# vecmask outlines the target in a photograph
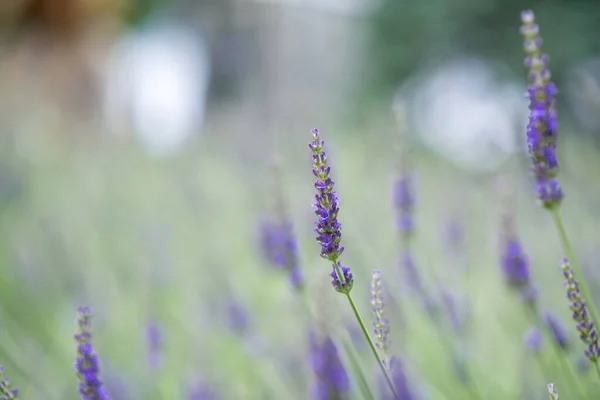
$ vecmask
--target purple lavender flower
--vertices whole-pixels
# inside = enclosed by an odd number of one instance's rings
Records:
[[[275,267],[287,270],[289,274],[290,280],[295,288],[300,289],[304,283],[304,279],[302,271],[299,265],[298,254],[298,245],[293,230],[293,225],[290,220],[286,219],[279,221],[265,221],[261,226],[261,248],[266,259]]]
[[[543,317],[544,321],[550,332],[553,338],[556,342],[563,350],[567,350],[570,346],[570,341],[565,327],[557,317],[553,314],[549,312],[545,312]]]
[[[535,352],[539,351],[541,347],[543,341],[543,337],[542,333],[539,328],[535,327],[531,327],[524,333],[523,340],[524,343],[527,348]]]
[[[91,310],[87,307],[83,306],[78,309],[79,316],[78,323],[78,331],[74,336],[78,344],[77,350],[78,354],[74,365],[79,379],[79,391],[81,400],[107,400],[110,398],[99,377],[99,363],[98,358],[94,351],[91,341],[92,336],[91,331]]]
[[[575,278],[573,269],[571,267],[569,259],[564,258],[562,262],[561,267],[565,280],[564,284],[567,291],[567,297],[570,302],[570,308],[573,313],[572,317],[577,323],[577,329],[580,334],[580,339],[589,346],[584,353],[592,362],[596,363],[600,357],[600,348],[598,344],[598,333],[593,321],[589,316],[589,312],[585,300],[581,298],[579,283]]]
[[[148,364],[151,369],[157,369],[161,367],[162,361],[162,355],[163,357],[162,349],[163,333],[160,325],[156,322],[153,321],[147,324],[145,333],[147,349],[147,356]]]
[[[393,204],[397,211],[398,224],[398,228],[403,235],[410,236],[414,231],[415,226],[413,216],[414,208],[416,201],[413,188],[414,182],[414,175],[411,173],[403,173],[396,181],[394,185],[393,196]]]
[[[313,166],[313,173],[317,179],[314,186],[317,190],[314,203],[315,213],[318,217],[315,230],[317,234],[316,240],[321,246],[320,256],[333,262],[332,283],[337,292],[349,294],[353,286],[353,277],[348,266],[342,266],[338,260],[344,249],[340,244],[341,240],[341,223],[338,222],[337,217],[339,210],[339,200],[334,190],[334,182],[330,176],[330,167],[327,163],[327,156],[323,148],[324,142],[320,137],[318,129],[311,130],[313,139],[309,146],[312,152]]]
[[[515,237],[510,237],[504,242],[504,246],[501,257],[501,269],[509,286],[519,288],[525,287],[529,284],[530,278],[529,260],[523,249],[519,240]]]
[[[416,394],[413,391],[411,383],[405,369],[403,361],[399,358],[395,356],[391,358],[390,363],[391,377],[398,395],[395,398],[389,389],[384,380],[380,380],[380,391],[381,393],[380,400],[414,400],[418,398]]]
[[[317,190],[314,206],[316,214],[319,218],[316,224],[315,233],[317,233],[316,241],[322,246],[321,252],[321,256],[335,263],[342,253],[344,249],[340,244],[341,240],[341,224],[338,222],[337,217],[339,210],[339,200],[334,189],[334,182],[329,175],[331,168],[327,164],[327,155],[323,149],[324,141],[320,138],[318,128],[311,131],[314,140],[308,145],[312,152],[313,166],[313,173],[317,179],[314,185]]]
[[[372,310],[375,315],[375,320],[373,323],[373,331],[375,338],[377,347],[383,351],[387,355],[389,355],[389,348],[391,344],[389,336],[390,327],[389,326],[389,320],[385,315],[384,310],[383,287],[382,285],[380,271],[376,270],[372,271],[371,292],[371,302]]]
[[[14,399],[18,398],[19,391],[17,388],[13,388],[9,380],[4,377],[4,368],[0,364],[0,399],[5,400]]]
[[[338,400],[345,399],[350,391],[350,381],[345,369],[339,357],[337,349],[331,337],[327,336],[321,339],[313,332],[310,333],[310,350],[309,359],[311,367],[315,375],[315,382],[311,392],[311,400]]]
[[[521,32],[524,37],[524,49],[526,53],[524,64],[529,71],[528,77],[530,82],[528,93],[530,114],[527,129],[527,142],[532,164],[531,169],[535,178],[538,197],[542,205],[547,208],[557,207],[562,201],[563,193],[557,177],[558,165],[556,154],[556,140],[558,125],[554,103],[558,88],[550,81],[551,75],[547,67],[549,59],[547,55],[542,53],[542,39],[539,35],[539,28],[535,21],[533,10],[528,10],[521,13],[522,25]]]

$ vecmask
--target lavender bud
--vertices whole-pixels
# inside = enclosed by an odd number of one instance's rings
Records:
[[[99,363],[98,358],[94,351],[91,341],[92,336],[91,331],[91,310],[87,307],[83,306],[78,309],[79,316],[78,323],[78,331],[74,336],[78,344],[77,349],[78,355],[74,366],[79,380],[79,392],[81,396],[81,400],[108,400],[110,398],[99,377]]]
[[[570,346],[570,341],[565,327],[555,315],[547,311],[544,315],[544,321],[547,327],[548,327],[553,338],[556,342],[563,350],[567,350]]]
[[[558,400],[559,396],[558,397],[558,393],[554,385],[555,384],[549,383],[547,387],[548,387],[548,391],[551,400]]]
[[[567,292],[567,297],[570,302],[570,308],[573,313],[572,317],[577,323],[577,329],[580,334],[580,339],[589,346],[584,353],[593,363],[597,362],[600,357],[600,348],[598,344],[598,333],[593,321],[589,316],[589,312],[585,300],[581,298],[581,295],[578,281],[575,278],[573,269],[571,267],[569,259],[564,258],[562,262],[561,267],[565,280],[564,285]]]
[[[383,289],[381,280],[380,271],[375,270],[372,272],[371,291],[371,303],[372,309],[375,315],[375,320],[373,323],[373,331],[375,338],[377,347],[383,351],[387,356],[390,345],[389,331],[390,329],[389,324],[389,320],[384,313],[384,308]]]
[[[4,373],[4,368],[0,364],[0,399],[5,400],[18,399],[19,390],[17,388],[13,388],[9,380],[5,378]]]
[[[323,150],[324,142],[320,137],[318,129],[314,129],[311,131],[313,139],[309,146],[313,154],[313,173],[316,178],[314,186],[317,191],[314,205],[316,214],[318,218],[315,230],[317,234],[316,240],[321,246],[321,256],[335,263],[342,253],[344,249],[340,244],[341,240],[341,224],[338,222],[337,217],[339,210],[339,201],[337,194],[334,190],[334,182],[329,175],[331,169],[327,162],[327,157],[325,151]]]
[[[350,271],[350,267],[344,266],[338,260],[336,269],[336,264],[332,264],[332,271],[330,275],[332,278],[332,284],[336,291],[346,294],[350,293],[352,289],[354,282],[352,273]],[[337,273],[339,269],[339,274]]]
[[[329,336],[319,339],[315,333],[311,331],[310,338],[310,350],[309,357],[310,365],[315,375],[315,382],[311,392],[311,399],[318,400],[343,399],[350,393],[350,381],[345,369],[339,357],[337,349],[334,342]]]
[[[524,334],[523,340],[526,347],[532,351],[537,352],[540,350],[543,340],[543,336],[541,330],[536,327],[530,327]]]
[[[529,79],[530,83],[527,95],[530,101],[529,107],[530,111],[527,129],[527,142],[532,164],[531,168],[535,181],[539,201],[545,207],[550,209],[559,206],[563,198],[563,193],[557,178],[558,166],[556,154],[556,139],[558,126],[554,104],[555,97],[558,92],[554,83],[550,81],[550,73],[547,67],[549,57],[541,52],[542,41],[539,35],[539,28],[536,24],[533,12],[529,10],[522,12],[521,17],[523,24],[520,31],[524,37],[524,47],[526,54],[524,65],[529,69]]]

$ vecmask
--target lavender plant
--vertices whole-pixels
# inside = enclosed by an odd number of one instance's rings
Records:
[[[351,307],[359,325],[392,391],[396,396],[396,392],[388,370],[371,337],[350,293],[354,284],[354,279],[349,267],[343,265],[339,259],[344,249],[341,243],[341,224],[337,219],[339,211],[339,199],[334,188],[335,183],[330,176],[331,168],[328,164],[327,154],[324,150],[324,142],[321,138],[318,129],[312,129],[312,140],[308,145],[312,152],[313,174],[316,178],[314,186],[317,191],[314,204],[316,214],[318,218],[315,229],[316,240],[321,246],[320,255],[332,263],[332,285],[336,291],[345,295]]]
[[[109,400],[110,398],[99,377],[99,361],[91,342],[92,337],[91,324],[91,310],[87,307],[83,306],[78,309],[79,316],[78,323],[78,331],[75,335],[75,339],[78,343],[77,348],[77,356],[75,364],[76,373],[79,380],[79,391],[81,400]]]
[[[578,310],[576,319],[574,309],[574,317],[582,326],[577,326],[588,346],[586,354],[595,365],[600,378],[600,368],[598,364],[597,350],[590,336],[599,320],[580,266],[576,259],[573,249],[559,213],[559,208],[564,196],[558,178],[558,163],[556,153],[556,140],[558,129],[558,125],[554,102],[558,91],[551,79],[551,75],[548,67],[549,57],[542,52],[542,41],[533,11],[527,10],[521,13],[522,26],[520,31],[524,37],[524,47],[526,55],[524,65],[529,71],[529,82],[528,93],[530,114],[527,129],[527,141],[531,162],[531,168],[536,184],[537,195],[541,205],[550,211],[565,252],[570,261],[567,269],[569,276],[563,271],[569,283],[573,288],[567,291],[572,307],[577,306],[585,308],[585,314],[581,315],[582,311]],[[576,294],[577,302],[573,299]],[[574,280],[577,275],[578,281]]]
[[[8,379],[4,375],[4,368],[0,364],[0,400],[5,400],[18,399],[19,390],[13,387]]]
[[[294,231],[293,223],[289,215],[283,193],[283,183],[282,168],[280,162],[274,162],[272,168],[273,176],[273,183],[272,194],[275,201],[274,210],[271,214],[272,218],[264,220],[260,228],[260,236],[261,248],[266,259],[275,267],[286,270],[293,287],[297,290],[302,291],[304,284],[304,277],[300,266],[298,254],[298,246]]]
[[[339,358],[338,351],[332,338],[327,335],[325,337],[319,338],[316,333],[310,332],[310,355],[309,353],[310,364],[315,374],[316,380],[311,391],[311,399],[318,400],[341,400],[346,398],[350,391],[350,383],[349,378],[344,366]]]

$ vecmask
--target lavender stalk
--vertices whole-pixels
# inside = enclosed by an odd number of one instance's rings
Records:
[[[75,367],[79,381],[79,392],[82,400],[109,400],[110,398],[99,377],[99,361],[91,342],[91,310],[87,307],[79,307],[78,331],[75,335],[75,339],[78,344],[77,349],[78,355],[75,363]]]
[[[538,198],[542,206],[549,210],[552,214],[555,225],[566,254],[569,259],[573,274],[579,277],[578,288],[581,298],[585,299],[590,323],[596,326],[600,320],[591,298],[589,290],[585,281],[583,271],[575,256],[573,249],[559,213],[559,207],[563,198],[563,193],[557,176],[558,172],[558,164],[556,154],[556,139],[558,128],[556,113],[554,106],[554,99],[558,91],[551,79],[551,74],[547,67],[549,59],[547,55],[542,53],[542,39],[539,34],[539,27],[535,22],[534,11],[528,10],[521,13],[522,24],[521,31],[524,37],[524,48],[527,55],[525,59],[525,65],[529,70],[529,80],[528,95],[530,102],[530,113],[527,131],[527,141],[532,164],[531,169],[535,179]],[[600,373],[597,357],[588,357],[595,364],[599,377]]]
[[[392,392],[396,396],[398,396],[388,370],[373,341],[358,310],[350,293],[354,283],[354,279],[349,267],[342,265],[339,259],[344,249],[341,245],[341,225],[337,219],[339,208],[339,200],[334,189],[334,182],[330,176],[331,167],[327,164],[327,156],[323,148],[324,143],[317,128],[311,131],[313,140],[308,144],[312,152],[313,173],[316,178],[314,186],[317,191],[314,205],[316,214],[318,218],[315,230],[316,240],[321,246],[320,256],[332,262],[332,284],[337,292],[344,294],[348,300],[357,321],[368,343],[375,358],[381,369]]]
[[[0,398],[5,400],[18,399],[19,390],[11,385],[10,381],[4,377],[4,369],[0,364]]]

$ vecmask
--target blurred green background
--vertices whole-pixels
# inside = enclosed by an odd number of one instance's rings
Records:
[[[24,0],[0,6],[2,33],[0,67],[0,362],[24,399],[76,399],[78,395],[74,369],[76,309],[82,303],[93,308],[94,344],[101,360],[101,375],[114,399],[184,399],[188,385],[203,381],[223,399],[305,399],[309,385],[306,339],[314,320],[282,274],[262,259],[257,236],[260,222],[274,212],[269,165],[275,155],[284,161],[284,193],[298,237],[309,307],[334,335],[355,324],[343,297],[331,289],[328,263],[319,258],[313,232],[313,192],[309,150],[310,129],[318,125],[326,142],[341,203],[345,263],[351,266],[356,280],[353,294],[366,320],[370,322],[369,287],[371,269],[380,269],[390,297],[389,313],[396,352],[406,357],[412,382],[430,399],[472,398],[457,378],[446,346],[407,286],[397,261],[399,246],[391,200],[398,141],[409,148],[409,165],[417,174],[416,261],[431,291],[447,290],[466,300],[472,310],[472,325],[467,338],[469,369],[485,399],[545,399],[545,383],[554,381],[565,398],[574,398],[545,344],[546,372],[524,348],[522,337],[529,324],[519,300],[505,286],[499,269],[500,205],[497,184],[500,176],[512,187],[518,233],[530,257],[533,277],[540,290],[540,305],[558,315],[569,329],[573,366],[582,352],[564,294],[558,262],[563,255],[549,214],[536,205],[525,152],[526,83],[518,16],[523,6],[534,8],[559,90],[561,180],[566,196],[562,209],[566,224],[595,295],[600,284],[598,269],[600,187],[595,180],[599,171],[599,3],[592,1],[546,1],[528,2],[483,0],[283,1],[228,1]],[[161,367],[148,367],[145,328],[154,320],[163,328]],[[401,140],[390,108],[395,97],[404,100],[408,114],[406,136]],[[354,340],[362,365],[375,383],[376,366],[360,336]],[[458,226],[465,239],[458,249],[447,242],[448,224]],[[579,372],[590,394],[599,392],[592,371]],[[231,307],[241,307],[248,321],[236,329]],[[441,333],[458,346],[462,339]]]

